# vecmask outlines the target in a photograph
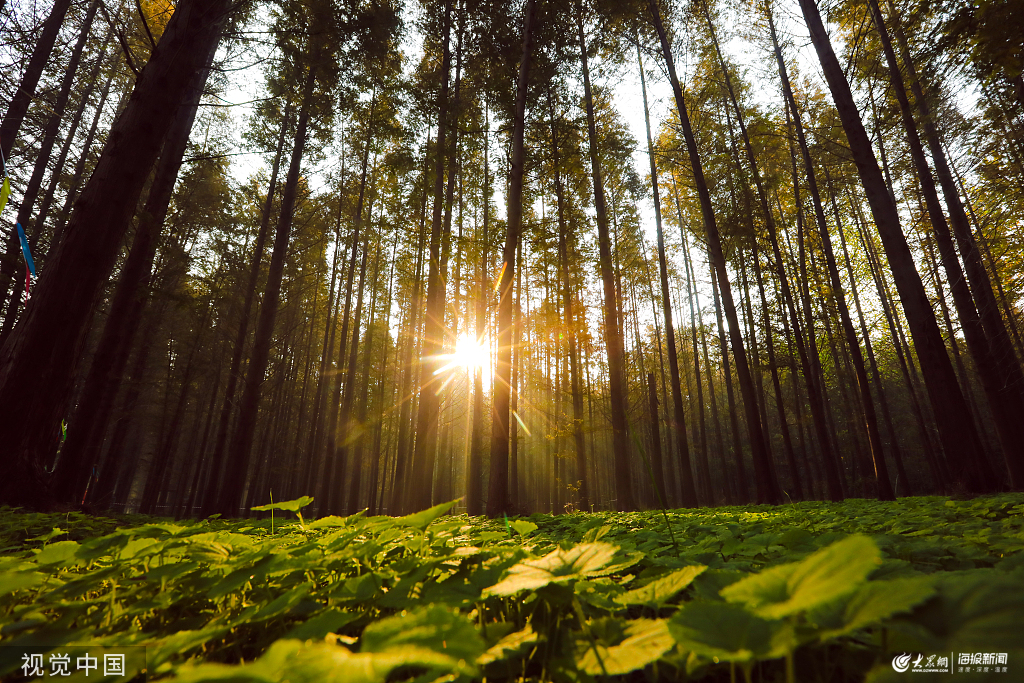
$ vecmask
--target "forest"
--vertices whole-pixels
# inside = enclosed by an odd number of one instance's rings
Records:
[[[1020,680],[1024,646],[1024,3],[1012,0],[0,0],[0,643],[0,681],[235,683],[669,683],[898,683],[928,672],[980,683]]]
[[[865,0],[848,2],[532,0],[359,1],[59,0],[0,4],[4,234],[0,322],[0,503],[33,509],[132,512],[180,518],[247,516],[254,506],[311,495],[314,514],[407,514],[458,498],[454,512],[491,516],[783,503],[937,494],[984,495],[1024,487],[1024,346],[1021,335],[1024,243],[1024,12],[1016,2]]]

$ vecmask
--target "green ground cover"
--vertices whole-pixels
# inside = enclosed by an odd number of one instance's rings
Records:
[[[901,681],[912,675],[895,671],[892,659],[902,654],[947,657],[956,680],[1024,681],[1024,494],[1008,494],[961,501],[935,497],[902,499],[894,504],[865,501],[720,508],[694,511],[580,514],[496,520],[447,515],[448,504],[402,518],[353,516],[303,520],[299,502],[279,504],[273,519],[183,522],[146,518],[105,519],[76,514],[45,515],[0,508],[0,646],[0,676],[13,681],[23,674],[18,648],[83,644],[110,646],[146,645],[149,679],[182,681],[289,681],[293,683],[470,680],[504,681],[695,680],[718,681]],[[1004,664],[958,672],[960,655],[1004,655]]]

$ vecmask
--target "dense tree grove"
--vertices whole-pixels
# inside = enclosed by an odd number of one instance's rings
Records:
[[[133,511],[179,517],[248,515],[250,507],[310,495],[315,514],[406,514],[449,499],[471,514],[616,510],[995,491],[1024,488],[1024,9],[1018,0],[750,0],[65,0],[0,2],[0,150],[3,156],[0,273],[0,503],[33,508]]]

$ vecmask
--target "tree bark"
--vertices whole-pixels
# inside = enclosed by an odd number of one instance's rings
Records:
[[[756,395],[726,267],[726,263],[709,191],[704,175],[699,153],[676,72],[667,35],[656,0],[648,0],[648,5],[658,34],[669,75],[698,194],[708,245],[709,254],[719,283],[737,368],[754,465],[758,502],[774,504],[782,502],[778,483],[773,476],[765,446],[765,442]]]
[[[975,492],[991,491],[995,487],[994,474],[983,453],[979,436],[973,421],[963,419],[969,412],[943,344],[940,332],[908,245],[901,229],[897,208],[888,192],[841,65],[837,60],[814,0],[800,0],[800,6],[834,100],[868,199],[904,308],[944,446],[949,452],[957,454],[953,475],[963,489]]]
[[[209,50],[217,43],[231,7],[229,0],[185,1],[178,6],[150,60],[138,78],[131,100],[116,122],[93,174],[79,199],[65,236],[38,287],[29,308],[0,352],[0,437],[7,446],[10,459],[8,474],[0,488],[0,502],[39,507],[49,504],[49,496],[39,494],[44,487],[41,465],[52,445],[54,431],[59,428],[96,299],[111,271],[142,188],[159,151],[163,134],[186,95],[193,75],[202,68]],[[43,385],[49,389],[42,393],[34,388]]]
[[[620,325],[620,295],[616,290],[612,259],[611,243],[599,152],[586,42],[584,33],[582,4],[578,2],[576,7],[577,15],[577,27],[585,92],[591,172],[598,232],[599,262],[604,295],[604,331],[609,372],[609,389],[613,438],[613,450],[617,506],[621,510],[635,510],[633,496],[628,437],[625,354],[622,331]]]
[[[637,55],[641,81],[652,191],[655,212],[662,305],[669,363],[669,370],[673,403],[672,423],[676,437],[678,465],[681,473],[682,507],[696,507],[698,503],[690,458],[680,381],[680,375],[668,280],[668,274],[658,181],[657,168],[652,137],[644,69],[638,39],[637,48]],[[661,504],[665,504],[664,482],[659,482],[661,497]],[[656,404],[652,402],[652,414],[656,414],[654,410]]]
[[[506,238],[502,256],[503,266],[499,277],[498,334],[498,344],[492,401],[490,471],[486,512],[491,518],[510,511],[509,479],[510,423],[510,395],[512,388],[512,349],[513,298],[512,283],[516,268],[516,255],[522,228],[522,203],[525,154],[524,145],[526,102],[533,42],[535,0],[528,0],[524,10],[523,47],[518,72],[512,140],[510,181],[507,196],[508,205]]]
[[[310,111],[316,78],[316,65],[309,66],[303,89],[295,141],[284,189],[264,295],[254,336],[253,347],[239,408],[237,425],[228,450],[224,474],[216,500],[216,507],[224,516],[237,516],[240,511],[246,481],[263,383],[265,376],[278,306],[285,261],[290,236],[302,159],[305,148]]]

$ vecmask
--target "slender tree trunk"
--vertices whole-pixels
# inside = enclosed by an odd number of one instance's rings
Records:
[[[894,48],[877,0],[867,0],[887,62],[892,88],[900,108],[902,120],[925,203],[966,341],[987,398],[1013,488],[1024,486],[1024,384],[1024,377],[997,307],[989,279],[980,260],[966,216],[933,123],[928,116],[928,106],[917,80],[912,76],[916,99],[922,112],[926,132],[937,171],[941,168],[940,179],[971,283],[970,289],[960,266],[930,168],[926,159]],[[911,65],[904,41],[904,55],[907,65]],[[984,321],[979,311],[987,312]]]
[[[91,155],[92,147],[97,134],[101,117],[115,77],[118,70],[118,57],[115,53],[111,58],[108,65],[109,72],[107,76],[94,112],[93,119],[77,160],[73,174],[68,184],[68,188],[64,203],[55,223],[53,234],[44,261],[48,263],[60,242],[69,216],[80,187],[86,164]]]
[[[483,514],[483,456],[484,420],[483,407],[484,406],[482,368],[474,368],[472,418],[472,427],[469,458],[466,476],[467,509],[468,515],[475,516]],[[478,276],[475,329],[477,345],[486,342],[487,282],[489,235],[490,201],[491,196],[489,166],[490,131],[489,124],[489,111],[485,102],[484,165],[484,175],[482,193],[483,215],[482,219],[481,253]]]
[[[973,421],[962,419],[969,411],[943,344],[940,332],[908,245],[901,229],[897,209],[889,194],[842,68],[836,57],[814,0],[800,0],[801,8],[850,145],[854,161],[857,166],[905,311],[944,446],[958,456],[955,461],[954,476],[959,485],[970,491],[991,491],[994,487],[994,474],[983,453],[980,439]]]
[[[195,75],[187,101],[181,106],[168,132],[145,205],[139,215],[139,222],[130,252],[117,284],[101,337],[70,425],[75,439],[66,443],[61,456],[62,462],[54,477],[54,496],[59,501],[79,500],[89,472],[98,458],[110,411],[130,355],[131,347],[149,297],[153,264],[160,235],[207,77],[215,46],[212,46],[205,68]],[[112,453],[107,457],[121,457],[120,453]]]
[[[617,505],[620,510],[636,509],[633,497],[628,438],[625,354],[620,319],[620,295],[616,290],[607,213],[599,152],[586,42],[584,33],[582,4],[577,2],[577,26],[585,91],[591,170],[598,231],[599,263],[604,295],[604,329],[609,371],[609,384]]]
[[[637,52],[641,81],[652,189],[655,212],[661,293],[669,363],[669,369],[673,402],[672,423],[678,446],[677,458],[681,474],[683,507],[696,507],[698,501],[692,473],[680,381],[680,377],[669,287],[657,170],[651,128],[644,69],[638,39]],[[664,482],[659,482],[661,493],[661,503],[665,504]],[[656,404],[652,395],[652,414],[656,415]],[[710,480],[707,486],[710,492]]]
[[[412,384],[413,366],[413,352],[417,345],[419,324],[419,309],[422,289],[420,285],[422,277],[423,257],[425,243],[426,187],[426,178],[429,171],[429,157],[430,139],[429,135],[424,150],[424,163],[423,188],[421,193],[419,225],[415,276],[413,280],[410,310],[407,325],[407,338],[405,343],[402,363],[403,371],[400,387],[400,402],[395,471],[392,486],[392,497],[390,502],[389,511],[395,513],[402,512],[408,505],[409,499],[405,495],[406,483],[406,473],[410,468],[408,453],[409,447],[413,398]]]
[[[572,429],[576,456],[576,468],[579,479],[578,508],[585,511],[589,508],[590,502],[586,446],[583,431],[583,411],[579,380],[579,362],[576,337],[575,315],[573,311],[573,300],[568,257],[570,230],[565,214],[564,188],[561,176],[561,158],[557,139],[555,123],[555,114],[551,92],[549,87],[548,101],[551,124],[551,146],[556,194],[559,230],[558,245],[559,269],[559,279],[561,283],[564,315],[563,319],[565,344],[569,361],[570,387],[572,397],[573,423]]]
[[[33,211],[59,131],[83,50],[88,38],[97,7],[97,1],[93,0],[87,10],[75,44],[45,125],[42,130],[40,144],[33,171],[24,190],[16,221],[26,233],[30,248],[34,251],[43,223],[39,220],[32,220]],[[0,332],[0,347],[8,336],[16,318],[18,309],[23,298],[19,287],[13,286]],[[6,246],[7,258],[0,262],[10,267],[4,268],[8,283],[13,279],[19,246],[17,231],[10,231]],[[10,151],[5,144],[4,159]],[[17,99],[21,92],[17,92],[13,98]],[[0,292],[6,291],[6,283]],[[5,132],[0,127],[0,136]],[[55,173],[61,169],[55,166]]]
[[[45,461],[64,412],[96,299],[110,274],[142,188],[159,151],[161,140],[180,104],[185,100],[192,77],[203,67],[208,50],[217,43],[231,5],[227,0],[186,0],[177,6],[151,59],[138,78],[131,101],[115,123],[103,154],[77,205],[64,238],[39,285],[29,308],[0,351],[0,439],[6,444],[10,458],[6,476],[0,488],[0,502],[43,508],[49,504],[50,496],[39,492],[45,488],[40,464]],[[46,392],[35,391],[37,386],[47,386]]]
[[[490,471],[486,512],[492,518],[510,511],[509,478],[510,422],[510,395],[512,388],[512,332],[513,312],[512,285],[516,262],[516,254],[522,228],[522,203],[525,154],[524,145],[526,98],[533,39],[535,0],[528,0],[524,12],[523,47],[518,72],[512,145],[510,181],[508,190],[507,231],[502,257],[503,266],[498,283],[499,299],[497,323],[498,327],[498,344],[492,401]],[[513,491],[513,497],[517,497],[517,491]]]
[[[353,432],[358,432],[358,425],[352,423],[352,414],[356,391],[356,364],[358,359],[359,341],[364,289],[369,249],[369,239],[363,245],[356,305],[353,320],[353,328],[347,364],[344,395],[339,416],[339,432],[337,462],[332,481],[330,485],[333,492],[331,496],[332,501],[331,514],[344,510],[347,514],[354,514],[356,502],[355,496],[349,495],[347,507],[343,505],[345,476],[350,446],[354,443]],[[353,459],[352,465],[353,473],[351,481],[360,477],[362,463]]]
[[[71,0],[55,0],[48,16],[43,24],[41,33],[33,48],[32,54],[9,104],[0,126],[0,151],[6,167],[6,160],[10,159],[14,143],[30,104],[35,95],[37,85],[51,54],[65,17],[71,5]]]
[[[298,188],[298,183],[302,158],[305,148],[312,96],[316,78],[316,66],[310,66],[303,88],[295,142],[283,193],[265,291],[255,332],[253,347],[239,408],[238,422],[228,450],[224,474],[216,501],[217,509],[226,516],[239,515],[250,458],[260,398],[269,355]]]
[[[291,105],[289,100],[283,115],[278,141],[269,181],[267,195],[262,207],[260,224],[253,251],[242,309],[234,340],[231,363],[223,400],[219,414],[214,449],[210,457],[211,467],[204,498],[203,516],[212,515],[217,505],[217,493],[220,486],[220,476],[223,466],[224,455],[238,381],[241,377],[241,362],[248,334],[249,320],[254,300],[268,232],[286,135],[289,126]]]
[[[449,124],[449,74],[451,66],[450,40],[452,0],[445,2],[442,36],[443,52],[441,71],[441,85],[438,97],[438,118],[437,155],[435,171],[425,314],[425,327],[421,355],[425,360],[421,365],[421,377],[415,441],[412,462],[412,476],[409,482],[408,503],[411,509],[427,508],[431,505],[434,463],[436,454],[440,403],[435,384],[441,379],[433,372],[443,366],[439,357],[443,348],[446,273],[441,272],[443,231],[444,174]]]
[[[737,368],[754,465],[758,502],[776,504],[781,502],[781,492],[772,472],[765,446],[765,441],[754,387],[727,271],[724,254],[708,187],[704,175],[699,153],[684,101],[667,36],[656,0],[648,0],[648,5],[658,34],[673,90],[689,158],[699,199],[708,245],[709,255],[719,283]]]
[[[853,364],[874,471],[878,500],[895,500],[884,457],[878,423],[859,340],[853,326],[834,254],[814,169],[800,114],[790,83],[784,60],[778,59],[784,92],[793,118],[794,126],[803,161],[823,253],[825,257],[830,283]]]

